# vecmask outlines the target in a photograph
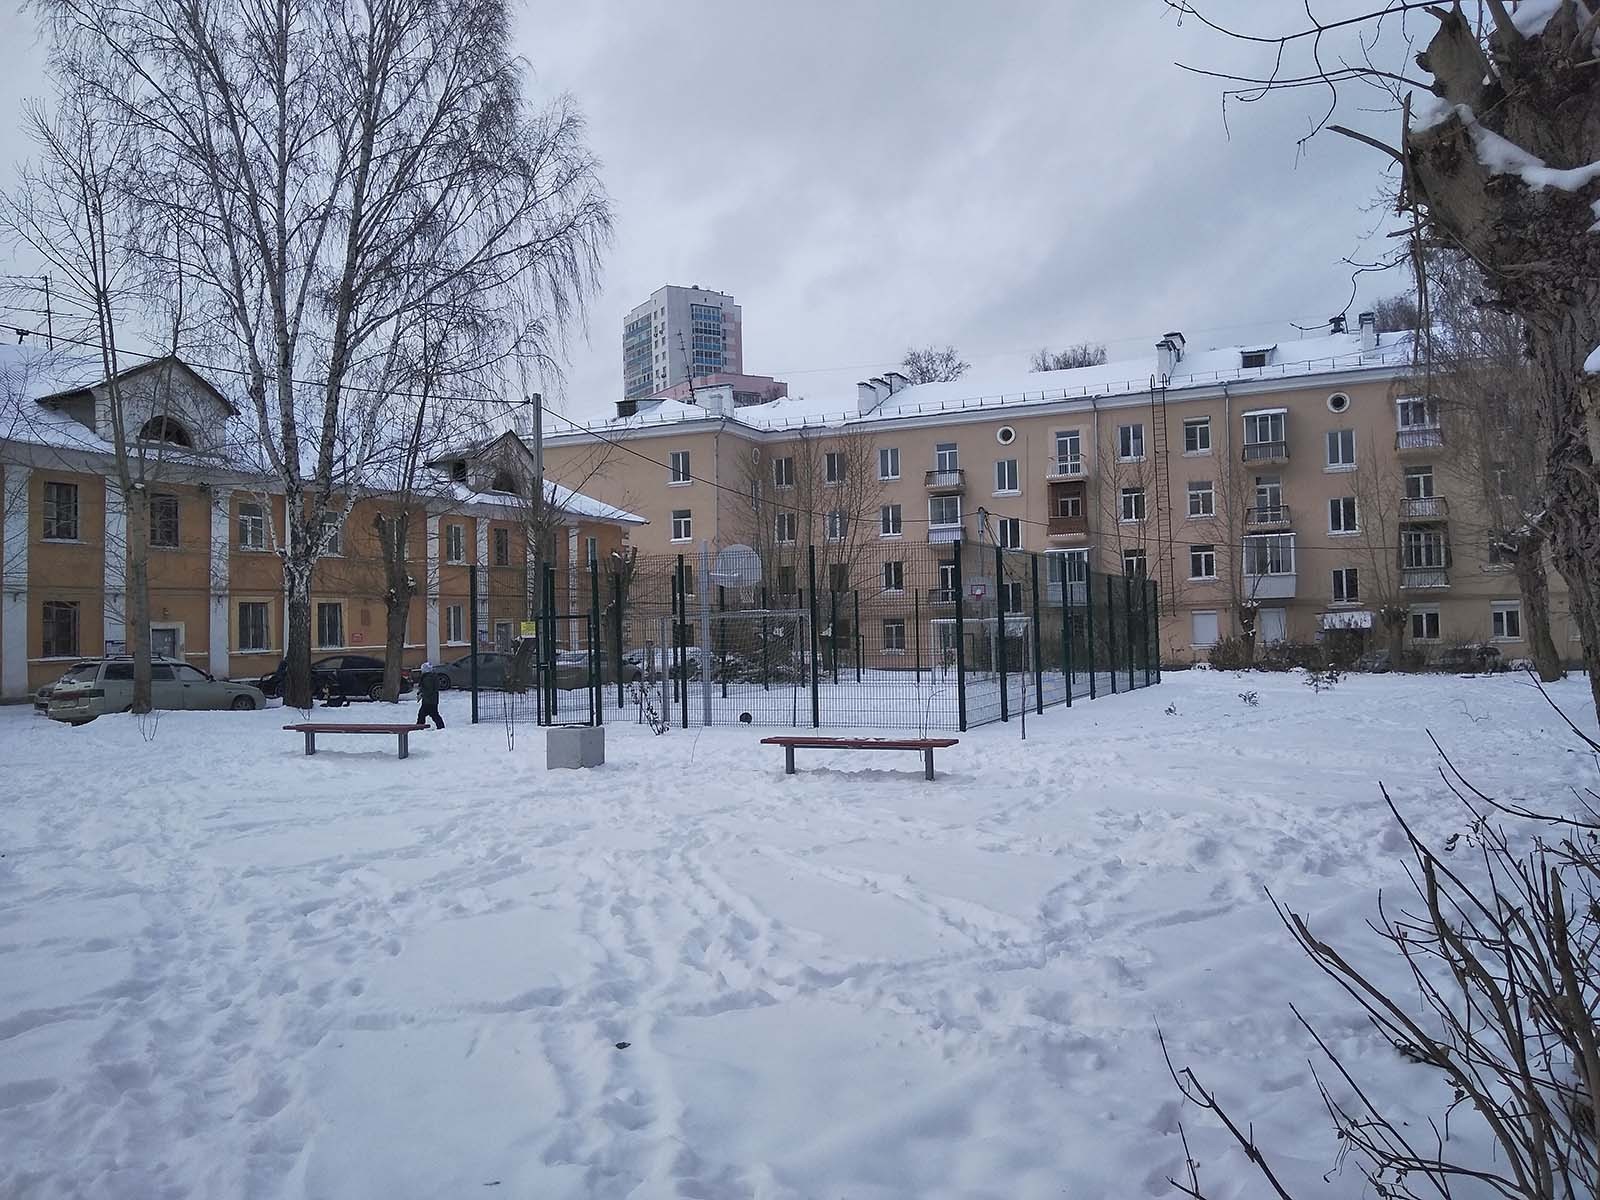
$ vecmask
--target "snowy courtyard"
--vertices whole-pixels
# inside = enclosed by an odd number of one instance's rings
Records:
[[[1594,762],[1523,678],[1353,677],[1319,695],[1297,677],[1183,672],[1148,690],[1034,716],[965,733],[925,784],[918,756],[802,751],[793,778],[759,729],[669,730],[612,722],[603,769],[546,773],[541,731],[467,724],[465,696],[446,696],[447,730],[414,735],[404,762],[389,738],[328,738],[309,759],[280,711],[105,718],[75,731],[11,707],[0,718],[0,1197],[53,1197],[849,1197],[1120,1197],[1163,1194],[1184,1163],[1178,1121],[1219,1196],[1266,1194],[1207,1116],[1180,1108],[1155,1038],[1159,1022],[1177,1065],[1194,1067],[1254,1128],[1286,1179],[1329,1195],[1362,1193],[1353,1165],[1323,1186],[1338,1151],[1306,1064],[1314,1046],[1287,1007],[1295,1000],[1378,1092],[1421,1112],[1438,1105],[1439,1079],[1396,1055],[1293,947],[1262,892],[1268,887],[1329,939],[1359,947],[1379,888],[1403,883],[1403,842],[1379,795],[1380,780],[1422,833],[1441,840],[1467,823],[1440,780],[1426,728],[1484,791],[1549,797],[1594,779]],[[1587,686],[1575,676],[1550,693],[1588,731]],[[393,719],[393,711],[354,705],[329,719]]]

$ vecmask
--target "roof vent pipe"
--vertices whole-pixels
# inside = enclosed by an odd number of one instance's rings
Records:
[[[1378,341],[1378,334],[1376,328],[1376,315],[1373,311],[1360,313],[1359,318],[1361,345],[1362,352],[1370,352],[1377,349]]]

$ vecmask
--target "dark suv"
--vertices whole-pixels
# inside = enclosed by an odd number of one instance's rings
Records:
[[[313,694],[320,695],[327,689],[351,698],[364,696],[375,701],[381,699],[384,669],[383,660],[366,655],[342,654],[315,661],[311,665]],[[262,678],[257,685],[264,694],[270,697],[282,696],[287,664],[281,659],[276,669]],[[401,672],[400,694],[408,693],[413,689],[409,674]]]

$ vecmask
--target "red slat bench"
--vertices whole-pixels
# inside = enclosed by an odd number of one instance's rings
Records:
[[[844,738],[817,736],[780,735],[763,738],[760,744],[784,746],[785,752],[785,774],[795,774],[795,748],[809,748],[863,750],[906,750],[919,751],[924,755],[925,779],[934,780],[933,751],[958,744],[958,738],[923,738],[901,739],[875,738]]]
[[[316,734],[388,734],[398,736],[398,757],[403,760],[409,755],[408,734],[427,727],[413,724],[370,724],[308,723],[285,724],[283,730],[303,732],[305,739],[305,755],[316,754]]]

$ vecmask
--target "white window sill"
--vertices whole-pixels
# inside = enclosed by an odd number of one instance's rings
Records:
[[[991,495],[996,498],[1006,498],[1019,497],[1022,493],[1020,489],[1010,489],[1006,490],[996,490]]]
[[[1358,597],[1347,599],[1332,599],[1329,603],[1329,608],[1359,608],[1362,600]]]
[[[234,548],[236,552],[253,554],[258,553],[267,553],[268,551],[264,545],[236,545]]]
[[[794,546],[796,543],[792,540],[784,540],[780,539],[774,544],[781,546]]]
[[[1146,522],[1146,518],[1120,518],[1118,523],[1124,525],[1141,525]]]
[[[887,533],[880,532],[880,540],[899,540],[903,538],[903,532]]]
[[[62,662],[75,662],[80,661],[86,656],[79,654],[57,655],[28,659],[29,664],[44,664]]]
[[[441,644],[446,647],[464,647],[471,644],[464,639],[457,639],[455,640],[447,640]]]
[[[1509,636],[1495,636],[1490,639],[1491,644],[1497,644],[1518,643],[1524,640],[1519,636],[1511,637]]]
[[[1358,529],[1356,530],[1328,530],[1328,536],[1333,537],[1345,538],[1356,537],[1362,532]]]
[[[41,537],[40,543],[46,545],[85,545],[89,544],[83,539],[77,538],[59,538]]]
[[[693,539],[692,537],[688,537],[684,538],[673,538],[669,540],[671,544],[687,544],[692,543]]]
[[[894,482],[899,480],[900,476],[896,475],[892,476],[884,476],[880,475],[877,479],[881,482]]]
[[[1219,581],[1217,576],[1203,577],[1196,577],[1192,576],[1188,578],[1188,582],[1194,583],[1213,584]]]
[[[1132,457],[1127,457],[1117,456],[1116,462],[1124,464],[1138,464],[1144,462],[1146,458],[1142,455]]]
[[[1324,473],[1351,473],[1357,471],[1357,464],[1325,464],[1324,469]]]
[[[694,480],[670,480],[667,485],[669,487],[685,487],[691,485]]]
[[[1187,515],[1186,519],[1191,521],[1212,520],[1216,520],[1215,513],[1195,514],[1192,513]]]
[[[466,563],[464,559],[445,559],[444,565],[464,566]]]
[[[1182,456],[1186,458],[1191,458],[1208,457],[1212,455],[1212,450],[1209,448],[1201,450],[1184,451]]]
[[[1191,650],[1208,650],[1215,647],[1218,644],[1214,642],[1212,643],[1191,643]]]

